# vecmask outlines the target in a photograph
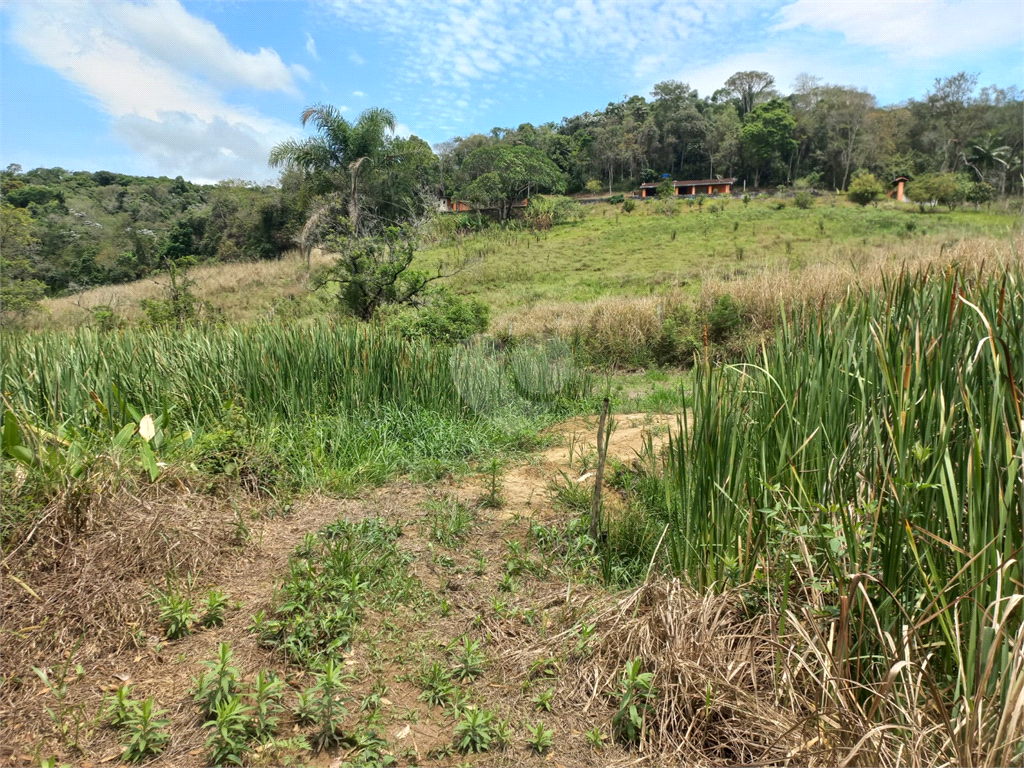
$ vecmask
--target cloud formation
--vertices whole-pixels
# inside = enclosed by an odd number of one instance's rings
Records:
[[[901,55],[924,59],[935,59],[958,53],[974,52],[992,47],[1005,47],[1019,42],[1019,36],[1006,35],[1008,27],[1020,31],[1024,17],[1024,5],[1004,0],[904,0],[898,3],[891,0],[860,0],[856,2],[838,2],[834,0],[797,0],[779,10],[781,22],[774,28],[779,31],[802,27],[840,33],[851,43],[878,47]]]
[[[230,87],[297,94],[296,77],[309,77],[304,67],[285,64],[274,50],[262,47],[257,54],[238,50],[212,23],[191,15],[175,0],[142,4],[115,2],[96,4],[32,2],[15,6],[12,38],[36,60],[84,89],[113,120],[113,131],[151,164],[155,172],[204,180],[234,177],[264,180],[272,176],[265,163],[270,146],[294,131],[291,127],[248,108],[230,105],[221,94]]]

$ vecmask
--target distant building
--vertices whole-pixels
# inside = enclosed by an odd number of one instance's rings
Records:
[[[901,176],[893,179],[893,186],[887,194],[888,197],[900,202],[909,202],[905,194],[905,184],[911,180],[907,177]]]
[[[730,194],[732,185],[736,182],[735,178],[721,179],[689,180],[671,182],[676,196],[682,195],[693,196],[701,194],[707,195],[722,194]],[[644,183],[640,187],[640,197],[652,197],[656,195],[656,191],[661,182]]]
[[[445,198],[441,201],[440,208],[442,212],[472,212],[476,211],[485,212],[497,211],[499,207],[492,205],[479,205],[462,200],[451,198]],[[512,210],[520,210],[528,207],[529,199],[525,198],[512,204]]]

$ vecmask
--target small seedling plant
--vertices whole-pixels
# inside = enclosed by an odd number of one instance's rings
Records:
[[[112,696],[106,699],[103,717],[109,725],[115,728],[121,728],[126,726],[138,716],[140,703],[131,698],[132,686],[125,684],[118,687]]]
[[[241,696],[231,695],[218,703],[210,718],[202,727],[212,729],[205,746],[210,750],[211,765],[242,765],[242,759],[247,749],[247,742],[252,733],[253,709],[245,705]]]
[[[216,659],[202,662],[206,668],[198,677],[193,680],[196,691],[194,698],[195,703],[199,705],[206,719],[212,718],[221,704],[234,696],[238,691],[240,676],[239,670],[232,665],[232,652],[229,643],[219,643],[218,648],[218,655]]]
[[[190,634],[196,621],[193,602],[190,597],[182,593],[173,585],[168,585],[166,592],[155,588],[152,595],[159,612],[159,618],[164,630],[165,637],[169,640],[175,640]]]
[[[468,637],[463,637],[461,646],[452,649],[454,664],[452,671],[454,677],[461,681],[472,680],[479,676],[483,673],[483,668],[486,663],[486,656],[481,648],[482,644],[480,640],[473,640]]]
[[[283,683],[271,670],[261,670],[255,679],[253,689],[250,695],[252,702],[254,735],[262,741],[269,739],[277,732],[281,717],[285,711],[282,704],[283,694]]]
[[[339,746],[344,739],[342,732],[342,724],[348,712],[342,701],[348,698],[350,676],[345,673],[343,665],[331,657],[324,663],[319,671],[315,673],[315,683],[312,689],[308,706],[309,719],[316,728],[311,738],[311,745],[314,751],[319,752],[325,749]]]
[[[480,753],[489,751],[493,737],[492,723],[494,716],[492,712],[471,707],[463,710],[461,717],[454,730],[455,741],[457,749],[464,753]]]
[[[164,717],[169,710],[156,708],[154,697],[150,697],[141,702],[130,721],[126,723],[126,737],[122,759],[127,762],[137,763],[161,753],[169,742],[170,736],[166,730],[171,722]]]
[[[530,735],[526,743],[538,754],[542,754],[552,747],[554,730],[545,728],[543,721],[529,727],[528,731]]]
[[[425,665],[417,680],[418,684],[424,689],[419,698],[432,706],[445,706],[451,699],[454,690],[454,686],[451,679],[451,672],[438,661],[434,661],[429,666]]]
[[[549,688],[540,693],[531,700],[538,711],[548,712],[552,712],[552,706],[555,694],[555,688]]]
[[[208,592],[204,608],[204,612],[200,622],[203,627],[218,627],[223,625],[224,621],[225,613],[229,603],[229,596],[222,591],[217,589],[212,589]]]
[[[617,710],[612,719],[613,733],[616,739],[622,743],[632,745],[638,744],[643,736],[649,720],[649,716],[653,714],[654,703],[657,693],[653,681],[654,677],[653,673],[642,671],[642,661],[638,658],[627,662],[620,679],[618,691],[619,699]]]

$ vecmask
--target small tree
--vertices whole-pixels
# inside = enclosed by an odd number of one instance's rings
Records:
[[[965,175],[950,173],[934,173],[918,176],[909,184],[906,193],[908,198],[918,203],[923,210],[926,205],[933,208],[935,204],[946,205],[951,211],[968,198],[972,182]]]
[[[850,201],[862,206],[873,203],[884,194],[884,188],[882,184],[873,174],[863,171],[857,171],[851,181],[846,195]]]
[[[591,179],[586,183],[585,188],[588,193],[593,195],[600,194],[603,189],[603,185],[601,181],[597,179]]]
[[[165,299],[141,299],[140,305],[152,325],[173,325],[180,330],[197,318],[202,304],[192,290],[196,282],[188,276],[188,268],[192,263],[192,259],[187,257],[178,261],[168,259],[165,263],[169,278]]]
[[[669,179],[664,179],[658,186],[656,190],[659,199],[669,199],[675,196],[675,190],[673,184]]]
[[[976,210],[983,204],[989,204],[995,197],[995,190],[993,186],[985,182],[975,182],[971,184],[966,197],[967,201],[974,204]]]
[[[387,227],[381,235],[354,238],[343,219],[340,233],[327,236],[324,246],[340,254],[335,264],[320,274],[315,282],[318,286],[333,282],[340,283],[338,300],[345,309],[360,320],[371,321],[381,307],[388,305],[421,305],[429,285],[434,281],[453,274],[462,268],[447,271],[443,263],[439,264],[436,273],[432,275],[410,268],[416,251],[416,241],[409,226]]]

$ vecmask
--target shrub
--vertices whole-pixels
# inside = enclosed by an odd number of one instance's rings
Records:
[[[850,201],[862,206],[872,203],[884,193],[883,185],[876,178],[873,174],[861,171],[857,171],[853,176],[846,195]]]
[[[597,179],[591,179],[586,183],[585,188],[586,192],[593,195],[599,194],[603,190],[603,185],[601,181]]]
[[[613,205],[622,204],[625,200],[624,194],[616,194],[608,197],[608,203]]]
[[[794,205],[798,208],[804,210],[810,209],[814,203],[813,197],[809,192],[801,191],[796,194],[794,198]]]
[[[571,198],[557,195],[543,196],[538,195],[530,199],[530,204],[526,210],[525,215],[526,222],[535,229],[549,229],[554,226],[581,221],[584,215],[581,205]]]
[[[675,196],[675,191],[671,180],[665,178],[658,186],[656,190],[658,199],[668,199]]]
[[[627,214],[632,212],[636,206],[635,201],[631,200],[624,200],[622,204],[622,211]]]
[[[486,331],[489,321],[489,309],[487,305],[475,298],[462,298],[446,287],[440,287],[430,292],[425,305],[415,310],[407,309],[392,316],[390,323],[404,335],[413,338],[425,338],[434,342],[449,344],[465,340],[476,334]]]
[[[739,307],[735,300],[727,293],[716,297],[706,318],[707,322],[710,341],[717,343],[722,343],[734,334],[742,324],[742,319],[739,311]]]

